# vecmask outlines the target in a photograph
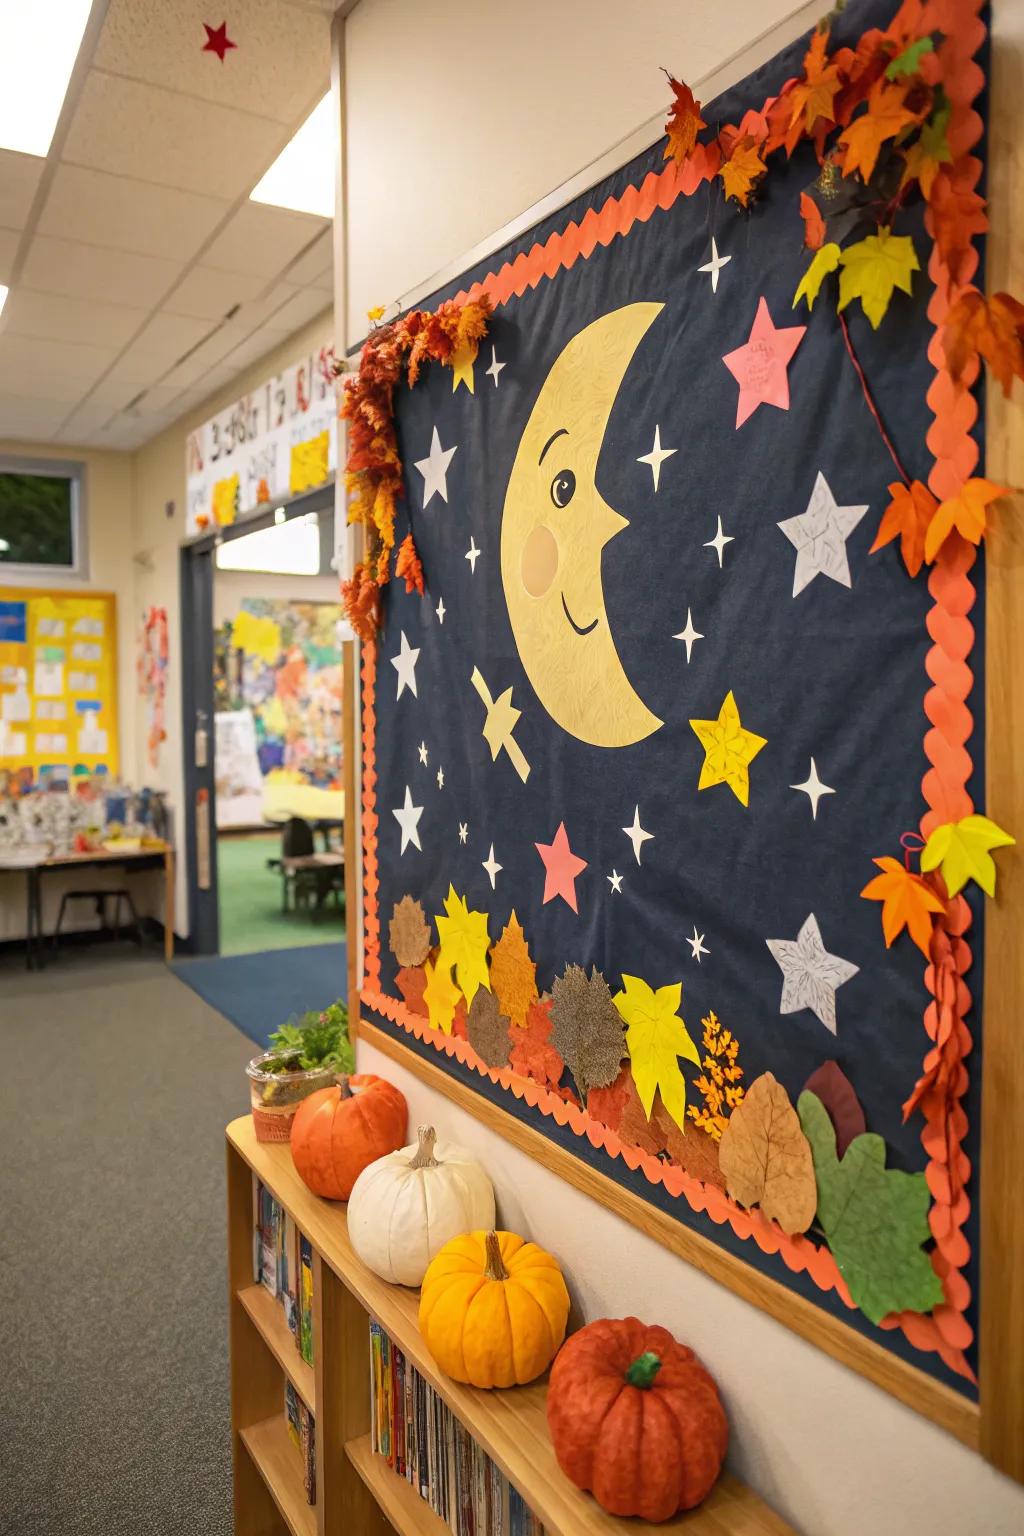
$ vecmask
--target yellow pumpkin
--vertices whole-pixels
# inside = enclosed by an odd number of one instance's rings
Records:
[[[452,1379],[482,1388],[524,1385],[544,1373],[564,1339],[570,1301],[559,1265],[549,1253],[513,1233],[478,1231],[451,1239],[433,1258],[423,1278],[419,1315],[420,1330],[439,1367]]]

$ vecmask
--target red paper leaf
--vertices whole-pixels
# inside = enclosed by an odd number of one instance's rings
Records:
[[[562,1058],[549,1042],[552,1028],[550,1013],[551,999],[547,998],[534,1003],[528,1010],[525,1028],[513,1028],[510,1062],[513,1071],[526,1076],[543,1085],[557,1087],[564,1068]]]
[[[803,1089],[814,1093],[828,1112],[836,1134],[837,1156],[841,1159],[850,1143],[867,1129],[863,1110],[850,1081],[834,1060],[827,1060],[811,1075]]]
[[[813,198],[807,192],[800,192],[800,212],[804,222],[805,232],[804,244],[806,248],[815,251],[821,248],[825,239],[826,227],[821,213]]]
[[[668,141],[664,154],[665,159],[672,159],[679,165],[685,164],[692,154],[696,145],[698,132],[707,125],[700,116],[701,104],[695,100],[692,92],[686,84],[677,80],[670,75],[669,80],[675,99],[666,126]]]

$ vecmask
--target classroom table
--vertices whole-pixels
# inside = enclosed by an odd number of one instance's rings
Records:
[[[164,923],[164,954],[167,961],[173,959],[174,937],[174,851],[170,844],[153,842],[136,849],[125,850],[103,849],[82,853],[53,854],[30,864],[19,861],[6,867],[25,869],[27,884],[27,910],[26,965],[28,969],[42,969],[44,965],[44,937],[42,919],[42,876],[45,871],[120,866],[128,873],[142,869],[163,866],[165,882]],[[0,869],[5,868],[0,857]]]

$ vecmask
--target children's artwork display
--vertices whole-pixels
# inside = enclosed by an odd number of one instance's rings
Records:
[[[138,645],[138,693],[144,704],[147,760],[150,767],[156,769],[159,765],[162,744],[166,739],[165,707],[169,653],[168,617],[166,607],[150,606],[143,615],[140,627]]]
[[[660,1211],[968,1400],[975,1397],[979,1230],[975,1197],[983,1004],[983,903],[1011,837],[984,814],[984,525],[1003,489],[985,481],[975,355],[958,320],[960,362],[941,343],[979,268],[982,27],[976,5],[860,0],[711,104],[677,84],[671,135],[428,301],[430,309],[372,333],[347,405],[356,446],[349,477],[371,542],[345,600],[362,635],[364,1011],[374,1025]],[[394,432],[405,497],[375,496],[360,435],[388,442],[367,402],[406,356],[415,366],[395,395]]]
[[[246,597],[232,619],[224,623],[215,634],[216,761],[219,826],[259,819],[260,787],[267,780],[334,789],[341,784],[341,663],[336,631],[341,614],[339,604]]]
[[[17,772],[21,788],[66,783],[74,776],[104,773],[115,776],[118,769],[117,644],[115,597],[111,594],[0,586],[0,769]]]

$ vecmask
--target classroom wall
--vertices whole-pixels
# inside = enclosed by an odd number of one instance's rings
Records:
[[[237,614],[243,598],[263,598],[301,602],[339,602],[338,578],[333,574],[310,576],[281,575],[276,573],[225,571],[218,570],[215,575],[214,590],[214,623],[216,628]]]
[[[784,0],[700,0],[684,9],[674,0],[557,0],[523,0],[514,8],[471,0],[362,0],[346,22],[344,49],[348,186],[349,337],[363,335],[367,307],[396,298],[426,280],[616,143],[667,103],[663,65],[692,82],[794,11]],[[1017,1536],[1024,1527],[1024,1492],[948,1435],[663,1249],[439,1096],[379,1052],[360,1043],[359,1069],[387,1076],[408,1095],[411,1125],[432,1122],[481,1158],[496,1183],[502,1220],[552,1248],[568,1271],[578,1321],[634,1313],[664,1324],[699,1350],[723,1387],[733,1428],[731,1465],[805,1536]],[[803,29],[792,22],[776,32],[769,53]],[[397,52],[416,67],[387,68]]]

